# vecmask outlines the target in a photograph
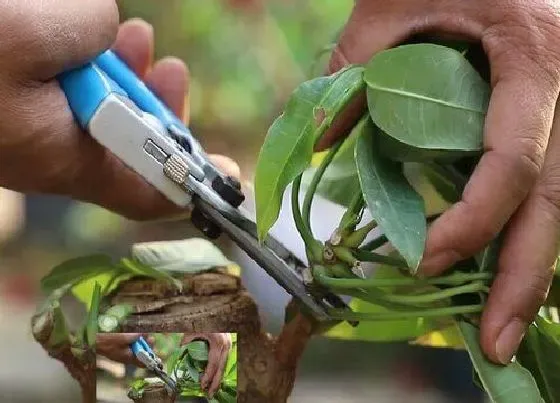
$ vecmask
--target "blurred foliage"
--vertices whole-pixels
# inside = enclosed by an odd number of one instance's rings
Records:
[[[175,55],[188,63],[191,74],[190,99],[193,127],[200,138],[214,151],[222,151],[231,149],[225,144],[235,142],[236,149],[234,158],[243,155],[239,149],[247,151],[251,166],[267,128],[294,87],[306,78],[318,52],[331,42],[346,20],[353,2],[349,0],[298,1],[294,0],[247,1],[219,0],[168,0],[164,2],[129,0],[124,0],[120,3],[122,20],[138,16],[153,24],[156,35],[156,57]]]

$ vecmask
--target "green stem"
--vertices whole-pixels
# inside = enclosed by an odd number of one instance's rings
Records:
[[[304,242],[307,250],[310,254],[313,261],[321,261],[322,257],[322,249],[314,237],[310,228],[306,224],[302,217],[299,204],[299,193],[301,185],[302,175],[299,175],[293,182],[292,187],[291,200],[293,217],[296,227]]]
[[[338,231],[342,233],[348,231],[353,230],[359,221],[358,217],[360,213],[364,206],[363,194],[360,191],[355,194],[348,207],[344,213],[341,219],[338,227]]]
[[[360,246],[363,242],[367,236],[373,229],[377,227],[377,222],[373,220],[368,223],[362,227],[349,234],[343,241],[343,246],[347,247],[356,248]]]
[[[408,311],[416,309],[424,309],[426,307],[408,303],[391,301],[387,298],[388,294],[381,290],[377,289],[368,289],[367,292],[361,289],[337,289],[337,294],[345,295],[381,306],[391,310],[400,311]]]
[[[358,260],[363,261],[384,264],[397,267],[407,267],[406,262],[400,258],[396,258],[379,254],[366,250],[360,249],[356,250],[354,254]]]
[[[396,303],[413,304],[425,304],[450,298],[457,295],[487,291],[489,289],[484,285],[476,282],[468,284],[425,294],[415,295],[396,295],[387,293],[385,297],[387,301]]]
[[[334,308],[329,310],[329,314],[335,319],[349,321],[385,321],[409,319],[435,317],[443,317],[478,313],[483,310],[483,305],[480,304],[476,305],[471,305],[437,308],[428,309],[404,312],[386,312],[372,313],[350,312],[344,309],[338,309]]]
[[[321,284],[327,287],[335,289],[339,288],[343,289],[356,288],[360,288],[364,289],[382,287],[393,287],[419,285],[454,285],[467,283],[473,281],[492,280],[492,273],[455,273],[445,276],[423,279],[411,277],[395,278],[377,278],[373,277],[364,279],[344,279],[328,277],[323,273],[318,271],[314,271],[314,278]]]
[[[303,217],[308,227],[311,228],[310,219],[310,215],[311,207],[315,193],[322,177],[343,143],[343,141],[340,141],[333,145],[325,157],[321,162],[314,175],[308,188],[304,199],[302,213],[303,211]]]
[[[376,238],[375,238],[368,242],[359,249],[370,251],[373,251],[386,244],[388,241],[387,237],[385,235],[381,235]]]

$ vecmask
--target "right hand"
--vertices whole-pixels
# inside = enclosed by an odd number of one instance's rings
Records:
[[[153,64],[154,40],[152,27],[143,21],[135,20],[126,22],[119,27],[119,15],[115,0],[45,0],[40,2],[0,0],[0,186],[21,192],[58,194],[97,204],[133,219],[147,219],[179,213],[179,209],[118,159],[79,128],[56,79],[61,72],[87,62],[103,51],[111,47],[179,117],[187,121],[186,97],[188,82],[187,68],[183,62],[174,58],[167,58]],[[229,175],[239,176],[239,168],[229,159],[221,157],[215,162]]]

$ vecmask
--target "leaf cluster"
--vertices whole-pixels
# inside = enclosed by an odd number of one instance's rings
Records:
[[[316,78],[302,84],[294,91],[283,113],[270,128],[259,156],[255,179],[258,233],[262,241],[278,217],[283,194],[291,183],[291,206],[295,224],[305,244],[313,278],[310,293],[324,289],[352,297],[351,310],[331,309],[331,316],[342,321],[360,321],[356,328],[344,322],[327,332],[334,337],[374,340],[408,340],[420,343],[467,348],[481,383],[495,402],[558,402],[560,387],[557,377],[560,354],[558,339],[558,281],[556,276],[547,305],[526,336],[516,361],[507,367],[497,367],[487,361],[480,350],[477,323],[494,276],[500,244],[499,236],[478,256],[456,264],[446,275],[422,280],[415,275],[424,252],[428,224],[449,205],[459,200],[463,189],[482,152],[484,122],[490,95],[487,72],[477,67],[488,65],[473,58],[481,57],[476,45],[457,43],[446,46],[435,43],[417,43],[404,45],[378,53],[365,66],[350,66],[328,77]],[[321,153],[312,153],[321,137],[348,106],[365,93],[367,110],[348,136]],[[328,241],[314,238],[310,217],[314,195],[319,194],[346,206],[346,211]],[[363,270],[369,262],[383,265],[367,277]],[[436,212],[427,210],[435,201],[441,206]],[[306,185],[304,199],[300,201],[301,183]],[[388,254],[377,251],[384,247],[395,251]],[[371,237],[374,230],[380,235]]]

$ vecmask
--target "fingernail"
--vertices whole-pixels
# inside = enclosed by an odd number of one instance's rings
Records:
[[[496,342],[496,355],[498,359],[502,364],[506,365],[510,363],[522,340],[525,330],[525,325],[520,321],[515,319],[503,328]]]

